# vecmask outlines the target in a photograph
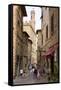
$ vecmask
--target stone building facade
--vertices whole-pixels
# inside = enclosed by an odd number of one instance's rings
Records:
[[[36,42],[37,46],[37,63],[39,67],[41,64],[41,52],[40,51],[42,43],[41,45],[42,36],[41,33],[42,32],[40,28],[39,30],[36,31],[37,43]]]
[[[28,41],[28,68],[31,63],[31,59],[32,51],[32,42],[29,38]]]
[[[36,56],[37,58],[36,53],[36,39],[35,26],[35,11],[33,9],[31,12],[31,19],[28,23],[27,20],[25,23],[24,21],[23,30],[27,32],[30,37],[28,38],[31,39],[32,43],[32,51],[31,60],[31,64],[37,63]]]
[[[22,64],[23,52],[23,16],[24,16],[28,15],[26,13],[25,7],[23,6],[18,5],[17,7],[17,5],[13,5],[13,77],[18,76],[19,76],[20,72],[20,68],[22,68]]]
[[[59,55],[59,40],[58,36],[59,32],[59,24],[58,26],[59,22],[58,24],[59,20],[59,8],[54,8],[42,7],[42,13],[41,20],[42,26],[41,24],[42,28],[41,27],[42,31],[42,34],[41,32],[42,36],[42,40],[41,49],[42,60],[44,61],[44,65],[48,68],[50,73],[51,73],[51,75],[55,73],[53,72],[57,73],[56,72],[58,73],[58,67],[59,57],[58,59]]]
[[[25,73],[27,73],[28,69],[28,41],[29,35],[27,34],[28,33],[23,31],[23,61],[22,68]]]

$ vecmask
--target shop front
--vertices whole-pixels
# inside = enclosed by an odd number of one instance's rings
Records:
[[[56,71],[55,70],[55,64],[56,64],[58,68],[58,43],[57,43],[53,45],[49,48],[48,49],[46,52],[42,53],[42,57],[43,57],[46,63],[45,64],[47,65],[44,65],[48,68],[47,69],[52,76]]]

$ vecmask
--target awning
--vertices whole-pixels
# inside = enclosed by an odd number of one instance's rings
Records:
[[[42,56],[46,56],[53,55],[54,51],[58,48],[58,43],[55,44],[49,48],[48,49],[46,52],[42,53]]]

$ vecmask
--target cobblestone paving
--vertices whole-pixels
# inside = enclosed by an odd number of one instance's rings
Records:
[[[47,76],[45,75],[39,77],[41,78],[37,79],[33,73],[31,73],[25,76],[20,77],[22,76],[20,76],[14,80],[14,85],[21,84],[28,84],[41,83],[48,83]]]

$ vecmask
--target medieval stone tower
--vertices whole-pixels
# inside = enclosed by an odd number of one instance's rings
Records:
[[[34,31],[35,29],[35,11],[33,9],[31,12],[31,25],[33,29]]]

